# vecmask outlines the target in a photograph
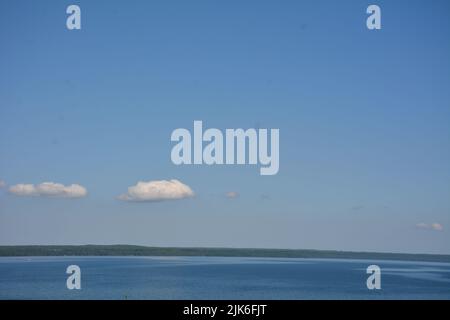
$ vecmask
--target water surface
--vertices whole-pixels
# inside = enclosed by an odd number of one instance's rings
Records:
[[[450,264],[446,263],[321,259],[190,257],[0,257],[0,299],[450,299]],[[372,264],[380,265],[382,271],[381,282],[382,290],[368,290],[366,286],[366,267]],[[78,265],[81,269],[82,290],[67,290],[66,285],[66,267],[73,264]]]

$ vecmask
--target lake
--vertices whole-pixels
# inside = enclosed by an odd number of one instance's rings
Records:
[[[450,299],[450,263],[385,261],[316,259],[201,257],[0,257],[0,299],[253,299]],[[381,267],[381,290],[368,290],[366,284],[367,277],[366,268],[373,263]],[[66,286],[67,275],[66,268],[70,265],[78,265],[81,269],[81,290],[68,290]]]

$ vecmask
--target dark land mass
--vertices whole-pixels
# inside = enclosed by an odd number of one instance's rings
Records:
[[[241,257],[260,257],[283,258],[312,258],[335,259],[358,259],[381,260],[421,261],[434,262],[450,262],[450,255],[430,254],[381,253],[373,252],[355,252],[323,250],[283,249],[218,248],[198,248],[152,247],[128,245],[78,245],[74,246],[68,245],[57,246],[37,245],[30,246],[0,246],[0,256],[6,257],[17,256],[188,256]]]

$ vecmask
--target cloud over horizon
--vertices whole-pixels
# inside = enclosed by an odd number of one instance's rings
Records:
[[[175,179],[170,180],[157,180],[145,182],[146,181],[139,181],[136,185],[128,187],[128,191],[125,193],[118,196],[117,199],[124,201],[130,201],[143,202],[148,201],[150,202],[168,200],[176,200],[186,198],[193,197],[194,193],[190,187]]]
[[[443,231],[443,229],[444,229],[442,225],[438,223],[426,224],[428,223],[419,223],[415,225],[417,226],[416,227],[420,229],[429,229],[437,231]]]
[[[0,188],[2,188],[6,186],[6,183],[2,180],[0,178]]]
[[[18,184],[14,185],[9,188],[9,192],[17,196],[38,196],[47,197],[70,198],[79,198],[84,197],[88,194],[86,188],[78,184],[72,184],[65,187],[63,184],[51,182],[45,182],[37,185],[31,184]]]
[[[239,193],[234,191],[230,191],[232,192],[228,192],[224,195],[228,198],[231,199],[237,198],[239,197]]]

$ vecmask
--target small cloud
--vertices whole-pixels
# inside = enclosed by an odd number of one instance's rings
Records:
[[[85,197],[87,194],[87,190],[83,186],[76,184],[72,184],[65,187],[63,184],[51,182],[45,182],[37,185],[31,184],[17,184],[10,187],[9,190],[10,193],[19,196],[36,196],[49,197],[72,198],[76,198]]]
[[[262,194],[261,196],[261,200],[269,200],[270,199],[270,195],[266,194]]]
[[[438,223],[426,224],[428,223],[419,223],[415,225],[417,226],[416,227],[420,229],[428,229],[438,231],[443,231],[443,229],[444,229],[442,225]]]
[[[356,205],[352,207],[351,206],[351,210],[357,211],[361,210],[365,208],[363,205]]]
[[[127,193],[122,194],[118,196],[118,200],[129,201],[135,201],[139,202],[148,201],[153,201],[174,200],[186,198],[195,196],[193,192],[190,187],[177,180],[173,179],[169,181],[165,180],[143,182],[145,181],[139,181],[136,185],[128,187]]]
[[[444,229],[442,225],[438,223],[433,223],[432,225],[431,223],[431,228],[434,230],[438,231],[442,231]]]
[[[227,192],[225,195],[227,198],[232,199],[237,198],[239,197],[239,193],[232,191],[231,192]]]
[[[6,183],[2,180],[0,180],[0,188],[4,188],[6,185]]]

